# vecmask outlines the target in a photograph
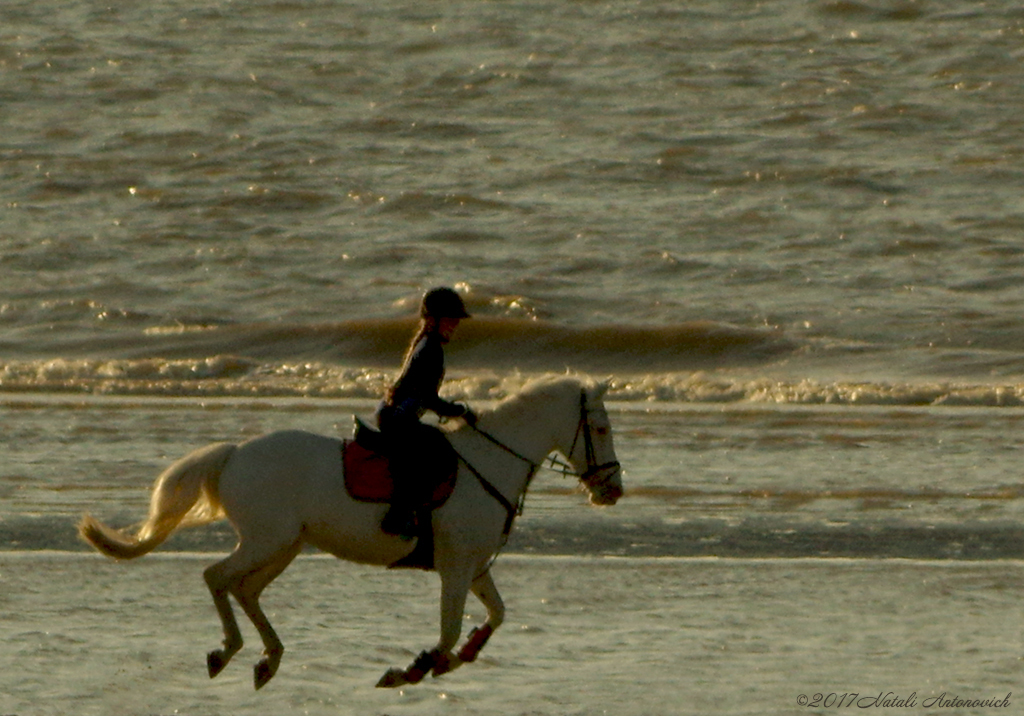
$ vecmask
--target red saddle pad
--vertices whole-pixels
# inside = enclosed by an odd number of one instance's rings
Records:
[[[391,501],[394,489],[394,483],[390,473],[389,462],[384,456],[367,448],[352,440],[343,440],[343,461],[345,484],[347,490],[354,499],[361,501],[386,503]],[[423,479],[433,481],[433,487],[428,507],[434,509],[444,503],[453,492],[457,470],[457,462],[452,462],[439,474],[431,476],[430,471],[425,472]]]
[[[385,457],[364,447],[357,442],[345,440],[343,447],[343,460],[346,489],[354,499],[373,502],[390,502],[393,494],[394,484],[390,473],[389,462]]]

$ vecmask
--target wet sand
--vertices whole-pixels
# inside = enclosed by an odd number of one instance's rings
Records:
[[[1000,699],[1020,688],[1023,573],[1018,561],[637,559],[504,556],[493,572],[507,604],[507,620],[475,664],[404,690],[377,690],[373,684],[389,666],[404,665],[436,640],[438,583],[434,573],[378,571],[319,556],[303,556],[265,593],[263,604],[288,649],[277,677],[259,693],[252,691],[252,668],[260,649],[253,628],[243,623],[247,646],[215,681],[206,676],[204,656],[222,637],[200,570],[215,554],[158,553],[132,564],[115,564],[92,555],[60,552],[8,552],[0,557],[0,713],[17,715],[262,714],[458,714],[531,715],[792,714],[823,710],[798,706],[799,696],[858,694],[859,710],[874,708],[873,699],[914,699],[911,711],[952,711],[927,702],[944,693],[964,699]],[[484,615],[471,597],[466,630]],[[1009,708],[955,708],[956,713],[1009,712]]]

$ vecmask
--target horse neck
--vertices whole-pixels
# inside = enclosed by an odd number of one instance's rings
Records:
[[[571,440],[571,434],[578,424],[579,415],[574,402],[571,406],[564,407],[539,400],[534,400],[528,405],[516,405],[497,412],[481,426],[510,449],[534,463],[539,465],[549,454],[562,446],[567,434]]]

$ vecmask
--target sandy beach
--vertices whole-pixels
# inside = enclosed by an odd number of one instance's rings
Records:
[[[944,693],[964,699],[1000,699],[1017,688],[1021,665],[1020,600],[1024,579],[1020,562],[976,563],[893,560],[591,559],[506,556],[494,569],[508,607],[507,621],[477,662],[449,675],[397,691],[373,688],[386,667],[404,663],[436,638],[436,575],[418,572],[384,572],[317,556],[302,557],[268,591],[263,600],[288,649],[276,680],[258,693],[252,690],[251,667],[259,654],[253,629],[244,627],[248,645],[216,681],[206,677],[204,655],[221,638],[213,608],[201,579],[201,568],[215,556],[177,553],[151,556],[135,564],[115,564],[90,555],[63,553],[4,553],[0,558],[3,655],[0,662],[0,712],[19,716],[181,714],[208,716],[235,714],[546,715],[794,714],[827,710],[798,706],[798,699],[858,694],[856,700],[917,697],[912,712],[944,709],[923,705]],[[966,708],[955,713],[994,713],[992,708]],[[469,611],[479,620],[482,611],[471,602]]]

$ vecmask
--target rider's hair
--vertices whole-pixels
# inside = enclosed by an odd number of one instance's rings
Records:
[[[407,348],[402,363],[402,373],[409,361],[416,346],[422,338],[438,329],[439,321],[430,316],[421,318],[418,328]],[[390,404],[397,383],[393,383],[388,389],[385,396],[385,400]]]

